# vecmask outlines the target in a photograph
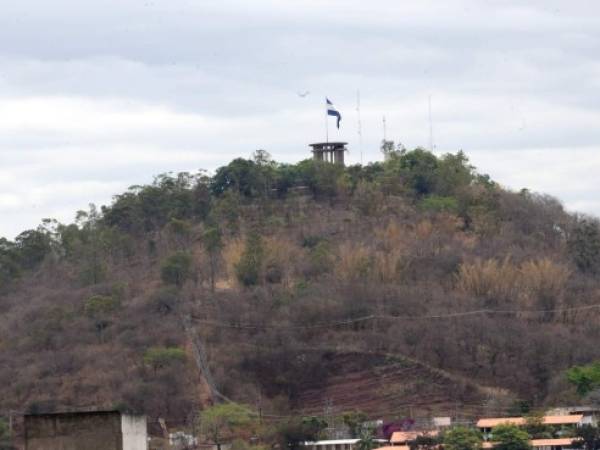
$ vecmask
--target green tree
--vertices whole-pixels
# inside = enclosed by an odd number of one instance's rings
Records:
[[[34,269],[42,262],[46,255],[50,253],[51,249],[51,240],[49,235],[41,227],[35,230],[27,230],[18,235],[15,239],[15,248],[19,263],[24,269]]]
[[[244,197],[255,197],[264,191],[264,184],[261,175],[261,171],[258,165],[254,161],[241,158],[237,158],[225,166],[218,168],[211,182],[211,190],[214,195],[219,196],[230,190],[234,190]]]
[[[308,188],[315,198],[320,199],[325,199],[335,197],[337,190],[337,180],[344,173],[344,168],[339,165],[310,159],[302,161],[296,165],[297,169],[299,184]]]
[[[374,429],[370,428],[361,427],[361,429],[358,436],[359,440],[357,444],[357,450],[370,450],[374,449],[377,445],[375,440]]]
[[[299,450],[302,446],[303,442],[310,441],[315,441],[319,439],[323,431],[329,425],[323,420],[316,417],[295,417],[278,424],[277,431],[280,442],[280,449]]]
[[[464,152],[460,151],[455,154],[446,154],[439,158],[436,173],[435,192],[442,196],[451,196],[455,195],[468,186],[474,181],[475,177],[474,167],[470,163]]]
[[[145,351],[143,357],[144,363],[150,366],[156,372],[161,369],[183,361],[186,359],[186,353],[181,347],[151,347]]]
[[[491,440],[495,443],[494,448],[496,450],[531,450],[531,445],[529,441],[529,436],[527,432],[518,426],[510,424],[501,424],[493,429]]]
[[[186,248],[189,243],[193,228],[192,223],[188,220],[183,219],[171,218],[167,225],[168,229],[176,242],[177,248]]]
[[[0,450],[8,450],[13,448],[11,445],[11,440],[10,429],[6,419],[0,417]]]
[[[206,249],[209,258],[211,290],[213,293],[215,289],[215,284],[216,272],[220,254],[223,247],[222,236],[220,229],[216,226],[212,226],[205,230],[202,236],[202,240]]]
[[[408,442],[410,450],[438,450],[441,440],[439,435],[427,434],[418,434],[415,439]]]
[[[544,423],[544,417],[543,413],[534,413],[536,414],[531,414],[525,417],[525,429],[530,437],[533,439],[537,439],[552,438],[552,428]]]
[[[20,277],[22,270],[18,262],[15,245],[14,243],[4,238],[0,238],[0,290],[1,290],[10,283]]]
[[[359,438],[360,435],[363,428],[363,425],[367,418],[366,414],[361,411],[356,410],[347,412],[342,415],[342,419],[344,423],[348,428],[351,438]]]
[[[398,160],[400,171],[400,176],[406,179],[408,185],[417,195],[426,195],[434,192],[436,185],[436,173],[438,166],[438,161],[435,155],[428,151],[420,148],[411,151],[402,153]]]
[[[251,286],[259,284],[261,276],[264,257],[264,251],[262,241],[262,239],[258,233],[252,232],[247,237],[244,250],[239,261],[235,266],[236,277],[241,284],[245,286]]]
[[[168,257],[161,265],[161,278],[164,283],[174,285],[178,287],[181,287],[191,274],[192,262],[192,258],[190,254],[183,251],[179,251]]]
[[[568,247],[574,261],[578,268],[583,272],[595,273],[600,270],[600,226],[597,220],[586,218],[577,218],[574,226],[569,236],[568,242]]]
[[[210,407],[202,411],[200,417],[200,426],[204,434],[217,446],[217,450],[221,450],[222,444],[228,440],[232,440],[238,430],[248,426],[252,423],[253,419],[251,413],[246,407],[233,403],[222,403]]]
[[[577,392],[580,396],[584,396],[596,388],[600,387],[600,362],[595,362],[585,366],[575,366],[567,370],[566,373],[567,380],[576,387]]]
[[[277,165],[272,159],[271,155],[266,150],[258,149],[253,154],[253,159],[258,168],[258,172],[263,190],[262,194],[265,198],[270,196],[271,190],[276,177]]]
[[[386,161],[390,159],[395,155],[397,154],[395,144],[393,140],[384,140],[386,139],[382,140],[380,145],[380,149]]]
[[[436,195],[429,195],[422,200],[420,204],[421,208],[426,211],[439,212],[445,212],[454,213],[458,212],[458,201],[453,197],[444,197]]]
[[[112,236],[109,229],[105,228],[102,223],[100,214],[94,204],[89,204],[89,211],[77,211],[76,222],[79,228],[77,247],[77,254],[82,262],[81,278],[83,283],[95,285],[104,280],[106,275],[106,265],[103,257],[110,246],[110,242]]]
[[[482,437],[480,431],[473,428],[461,426],[455,426],[445,431],[442,439],[443,445],[445,450],[480,450],[482,445]]]

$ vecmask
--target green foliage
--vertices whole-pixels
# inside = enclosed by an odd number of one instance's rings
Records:
[[[444,197],[436,195],[431,195],[426,197],[421,201],[420,205],[423,210],[434,212],[445,212],[454,213],[458,212],[458,202],[456,198],[452,197]]]
[[[420,148],[408,152],[404,151],[392,153],[388,159],[384,164],[387,172],[403,181],[409,189],[413,191],[418,195],[426,195],[434,192],[438,162],[437,158],[432,153]]]
[[[15,244],[9,241],[4,238],[0,238],[0,291],[10,283],[18,279],[21,275],[22,269],[18,262],[18,258],[16,252]]]
[[[330,244],[324,240],[319,240],[309,251],[309,261],[310,265],[306,274],[314,277],[328,273],[332,270],[332,264],[333,258]]]
[[[380,145],[380,149],[386,161],[393,157],[397,156],[401,153],[402,149],[401,143],[399,144],[397,150],[394,141],[390,140],[382,140]]]
[[[518,426],[510,424],[501,424],[493,429],[491,440],[495,442],[494,449],[499,450],[531,450],[531,445],[529,441],[529,436],[527,432]]]
[[[253,445],[246,441],[247,440],[239,439],[234,439],[231,443],[230,450],[270,450],[268,449],[270,448],[265,445]]]
[[[193,176],[185,171],[174,176],[170,174],[163,174],[156,176],[152,185],[142,186],[133,186],[124,194],[116,196],[112,206],[102,208],[103,217],[102,222],[109,227],[115,227],[128,233],[137,234],[162,227],[173,218],[180,219],[188,219],[194,217],[205,218],[210,210],[210,197],[208,189],[206,176],[201,173]]]
[[[205,409],[201,412],[200,419],[200,426],[202,430],[220,450],[220,448],[225,439],[231,439],[234,434],[239,430],[249,426],[253,421],[253,416],[247,407],[233,403],[220,403]]]
[[[582,272],[597,273],[600,269],[600,226],[596,220],[585,218],[577,220],[568,240],[568,244],[569,250],[576,265]]]
[[[155,372],[160,369],[171,366],[186,360],[186,353],[181,347],[151,347],[145,351],[143,357],[144,363],[152,367]]]
[[[211,291],[215,291],[215,282],[218,259],[223,246],[222,235],[221,231],[218,226],[211,226],[205,230],[202,236],[202,240],[209,257],[210,275]]]
[[[307,186],[315,198],[331,198],[335,196],[337,192],[337,180],[342,175],[344,168],[338,165],[314,160],[305,160],[297,164],[299,175],[299,180],[303,185]]]
[[[16,237],[15,242],[20,265],[26,269],[32,269],[36,267],[42,262],[46,255],[50,253],[51,249],[51,243],[50,236],[40,228],[36,230],[28,230],[23,232]]]
[[[221,250],[223,246],[222,237],[222,233],[218,226],[212,226],[207,228],[204,232],[202,236],[202,241],[207,251],[212,254],[217,253]]]
[[[317,441],[321,436],[323,431],[327,428],[328,424],[323,420],[317,417],[303,417],[301,418],[294,418],[278,423],[277,433],[280,441],[280,447],[292,450],[299,450],[304,442],[309,441]]]
[[[95,285],[106,279],[107,270],[105,258],[111,247],[115,246],[124,247],[123,243],[118,241],[117,233],[102,226],[100,215],[94,204],[89,204],[89,211],[78,211],[76,221],[78,226],[76,230],[70,229],[65,237],[69,239],[69,245],[70,255],[79,260],[81,265],[80,278],[84,285]]]
[[[372,216],[377,213],[381,205],[383,198],[380,190],[373,184],[360,179],[353,194],[353,202],[357,210],[364,216]]]
[[[211,182],[211,191],[215,196],[219,196],[229,190],[237,191],[242,197],[255,197],[264,192],[264,182],[260,168],[254,161],[241,158],[237,158],[231,162],[226,166],[220,167],[216,172]]]
[[[600,362],[595,362],[585,366],[575,366],[567,370],[566,373],[567,380],[576,387],[577,392],[580,396],[584,396],[596,388],[600,387]]]
[[[388,157],[384,163],[385,172],[388,178],[385,184],[394,183],[389,177],[396,178],[395,183],[403,185],[418,196],[430,195],[434,194],[443,197],[459,195],[463,189],[475,181],[476,175],[473,167],[468,163],[468,159],[462,151],[455,154],[447,154],[438,159],[433,153],[421,148],[410,151],[401,150],[388,153]]]
[[[456,426],[444,431],[442,439],[443,445],[445,450],[480,450],[482,445],[482,436],[478,429],[461,426]]]
[[[367,418],[366,414],[361,411],[356,410],[352,411],[346,412],[342,415],[342,419],[344,423],[348,428],[351,438],[359,438],[360,434],[363,429],[363,425]]]
[[[183,251],[179,251],[166,258],[161,265],[161,278],[164,283],[174,285],[180,288],[191,275],[192,267],[192,256],[188,253]]]
[[[106,316],[111,314],[117,311],[120,306],[119,300],[114,298],[111,296],[98,295],[94,295],[86,300],[84,307],[85,312],[87,316],[93,317],[97,317]]]
[[[234,233],[238,231],[241,212],[241,196],[236,192],[229,190],[218,197],[215,202],[212,216],[219,221],[225,223],[230,231]]]
[[[252,232],[247,237],[244,250],[239,261],[235,267],[236,276],[239,282],[244,286],[251,286],[259,284],[261,280],[261,275],[264,256],[264,252],[262,240],[259,234]]]
[[[434,450],[438,449],[441,441],[440,437],[436,435],[428,434],[420,434],[413,440],[408,443],[411,450]]]
[[[189,237],[192,231],[192,225],[190,221],[183,219],[173,218],[170,219],[168,224],[169,230],[176,235],[185,238]]]
[[[455,195],[468,186],[474,181],[475,177],[474,167],[470,165],[467,157],[461,150],[456,154],[445,154],[439,159],[436,172],[435,190],[441,196],[448,196]]]
[[[544,424],[543,413],[534,413],[536,414],[531,414],[525,417],[525,429],[531,439],[538,439],[553,438],[552,427],[548,425]]]
[[[10,439],[10,431],[8,423],[6,419],[0,417],[0,447],[1,447],[6,444],[7,444]]]
[[[359,440],[356,446],[357,450],[371,450],[378,446],[378,444],[375,440],[374,430],[370,428],[365,428],[363,427],[360,432],[358,436]]]

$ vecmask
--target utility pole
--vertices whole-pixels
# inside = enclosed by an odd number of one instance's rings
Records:
[[[387,141],[387,134],[386,119],[384,114],[383,117],[383,137],[384,141]]]

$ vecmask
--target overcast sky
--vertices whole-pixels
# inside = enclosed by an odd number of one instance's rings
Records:
[[[430,145],[428,101],[431,97],[434,150],[439,154],[463,149],[478,168],[512,190],[524,187],[558,196],[568,209],[600,215],[600,3],[596,1],[491,1],[239,0],[0,0],[0,236],[12,238],[24,229],[35,227],[44,216],[72,222],[76,210],[86,208],[89,203],[104,204],[131,185],[151,182],[153,175],[165,172],[211,170],[239,156],[248,157],[257,147],[267,149],[277,161],[294,162],[309,156],[308,144],[325,138],[324,96],[328,96],[344,116],[339,134],[330,122],[330,137],[350,142],[349,162],[360,162],[355,93],[360,88],[364,163],[380,159],[379,144],[383,136],[382,115],[387,118],[387,137],[410,147]]]

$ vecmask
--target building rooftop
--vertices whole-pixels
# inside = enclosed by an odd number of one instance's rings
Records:
[[[430,431],[397,431],[393,433],[390,439],[390,443],[394,444],[398,443],[399,444],[408,442],[415,439],[419,436],[436,436],[440,433],[436,430]],[[397,449],[399,447],[393,447]]]
[[[361,440],[359,439],[354,438],[350,439],[333,439],[329,440],[309,441],[305,442],[304,445],[317,445],[315,446],[324,445],[336,445],[351,444],[355,444]],[[387,442],[382,439],[374,439],[375,442],[382,443]]]
[[[573,445],[573,444],[576,439],[570,438],[557,438],[555,439],[535,439],[530,441],[532,447],[563,446],[561,447],[569,446]],[[485,442],[481,445],[483,449],[490,449],[494,447],[495,443],[493,442]]]
[[[478,420],[477,425],[478,428],[491,428],[503,424],[524,425],[527,420],[523,417],[507,417],[503,418],[483,418]],[[570,414],[572,415],[550,416],[543,416],[543,424],[550,425],[556,425],[577,424],[583,419],[583,415],[579,414]]]
[[[313,149],[317,148],[328,147],[343,147],[348,144],[347,142],[335,141],[331,141],[327,142],[323,142],[310,144],[308,145],[314,148]]]

